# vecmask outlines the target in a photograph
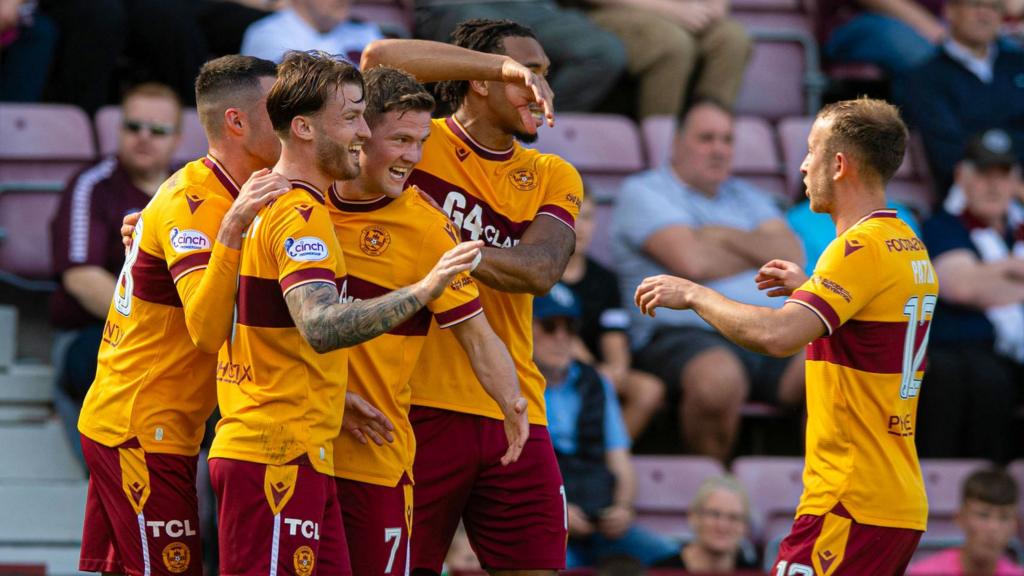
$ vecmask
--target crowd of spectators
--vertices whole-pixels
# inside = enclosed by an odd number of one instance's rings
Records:
[[[577,249],[559,286],[535,305],[536,362],[545,374],[551,434],[566,479],[571,565],[587,565],[625,552],[648,564],[730,571],[752,561],[739,549],[749,524],[749,506],[741,485],[728,478],[716,479],[700,490],[690,522],[696,539],[683,545],[634,525],[631,447],[654,419],[677,412],[680,452],[707,455],[726,463],[736,454],[744,402],[760,402],[799,415],[803,397],[803,356],[779,360],[750,353],[726,341],[693,312],[660,311],[655,318],[642,316],[630,300],[641,278],[662,272],[692,278],[744,303],[782,306],[759,290],[754,279],[760,266],[774,258],[804,263],[808,274],[835,233],[828,217],[811,213],[806,201],[784,207],[776,196],[732,175],[735,100],[751,53],[751,35],[731,17],[726,0],[592,0],[558,3],[553,0],[417,0],[414,6],[414,36],[445,41],[456,23],[470,17],[509,18],[533,27],[552,62],[551,81],[559,111],[594,111],[627,81],[636,85],[635,119],[667,114],[679,119],[668,163],[626,179],[613,209],[610,234],[614,271],[586,255],[593,232],[593,201],[584,201],[577,226]],[[882,69],[910,127],[921,137],[938,201],[928,213],[891,203],[927,245],[941,285],[915,431],[921,457],[973,457],[1001,464],[1024,454],[1015,418],[1024,395],[1024,50],[1006,16],[1024,13],[1023,0],[818,0],[819,42],[828,64],[867,63]],[[194,105],[193,80],[199,67],[208,57],[237,51],[277,61],[287,49],[322,49],[358,62],[363,47],[386,34],[380,25],[352,17],[350,0],[134,0],[0,0],[0,101],[49,101],[74,103],[90,113],[123,97],[118,154],[83,171],[68,183],[52,228],[58,290],[52,300],[59,407],[73,428],[75,409],[91,382],[102,326],[123,254],[118,233],[122,214],[140,209],[171,170],[171,157],[180,137],[182,106]],[[968,479],[960,519],[968,544],[942,561],[997,565],[984,548],[1006,549],[1000,531],[981,521],[1016,505],[1017,494],[995,470]]]

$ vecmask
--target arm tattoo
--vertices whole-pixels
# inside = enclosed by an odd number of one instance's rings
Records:
[[[348,303],[337,302],[338,293],[332,285],[325,283],[314,283],[293,289],[285,296],[288,308],[294,322],[304,337],[316,351],[322,353],[359,344],[389,331],[409,318],[423,306],[408,286],[376,298]]]

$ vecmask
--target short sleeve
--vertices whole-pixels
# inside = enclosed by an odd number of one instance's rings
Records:
[[[571,229],[575,231],[575,223],[584,194],[582,179],[574,167],[566,162],[562,161],[553,165],[547,176],[552,181],[547,185],[545,195],[541,205],[537,211],[537,215],[544,215],[552,217],[563,223]],[[531,175],[525,170],[520,177],[528,179]]]
[[[629,449],[631,444],[629,436],[626,430],[618,399],[614,389],[610,383],[604,376],[600,376],[605,396],[604,425],[605,447],[606,451],[622,449]]]
[[[323,206],[310,200],[305,202],[291,201],[275,206],[267,213],[272,222],[264,222],[268,227],[269,255],[276,264],[278,272],[277,276],[283,295],[295,288],[309,283],[326,282],[334,285],[340,268],[338,263],[342,257],[327,209]]]
[[[627,179],[617,198],[615,208],[615,228],[632,248],[639,250],[651,235],[660,230],[669,226],[694,226],[695,222],[691,214],[681,209],[671,201],[665,188],[659,181],[664,179],[658,177],[659,172],[646,173]]]
[[[830,335],[859,311],[875,296],[880,286],[874,273],[878,268],[878,256],[877,247],[869,238],[856,234],[847,234],[832,241],[820,257],[813,275],[791,295],[787,302],[805,306],[814,312],[821,319]]]
[[[439,298],[431,302],[427,306],[441,328],[449,328],[473,317],[482,312],[478,289],[474,279],[466,272],[455,277]],[[418,277],[425,277],[444,253],[458,244],[458,233],[450,221],[439,212],[426,228],[418,261]]]
[[[223,216],[231,205],[227,198],[198,187],[189,187],[177,193],[177,197],[164,208],[158,216],[159,222],[156,239],[159,243],[172,278],[175,283],[187,274],[207,267]],[[160,193],[173,193],[169,189]]]

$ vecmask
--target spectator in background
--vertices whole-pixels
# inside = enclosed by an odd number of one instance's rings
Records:
[[[587,0],[587,14],[600,26],[615,33],[626,48],[628,74],[638,81],[639,88],[637,116],[641,119],[654,115],[667,115],[677,117],[688,98],[688,87],[693,86],[693,98],[711,98],[731,106],[738,94],[752,49],[752,41],[742,24],[728,17],[728,0],[677,1],[673,0]]]
[[[627,332],[630,320],[629,313],[624,309],[616,275],[586,254],[593,234],[595,206],[589,196],[585,196],[576,223],[576,248],[560,280],[574,292],[581,306],[581,324],[579,337],[574,344],[574,357],[582,362],[593,365],[610,381],[623,402],[622,413],[629,436],[635,439],[645,428],[654,412],[661,406],[664,398],[664,385],[654,375],[631,369],[632,357]]]
[[[707,100],[697,102],[681,120],[669,165],[627,178],[618,197],[612,225],[613,254],[618,265],[623,293],[632,295],[642,278],[664,273],[704,282],[729,297],[747,303],[778,308],[783,304],[759,293],[754,279],[761,264],[774,258],[801,260],[801,246],[769,194],[731,176],[733,148],[733,116],[724,105]],[[724,461],[730,456],[739,426],[741,406],[746,399],[791,405],[803,399],[802,355],[787,360],[753,354],[727,341],[692,311],[659,310],[655,318],[642,315],[637,307],[629,306],[633,315],[632,332],[637,367],[657,375],[672,389],[682,391],[681,418],[684,437],[692,450]]]
[[[120,231],[123,215],[141,211],[169,174],[172,155],[178,145],[182,108],[176,93],[169,87],[157,84],[144,84],[127,91],[122,103],[122,123],[117,156],[105,159],[81,172],[68,183],[51,226],[53,259],[60,285],[51,302],[51,322],[59,332],[54,345],[54,363],[59,377],[58,388],[75,403],[69,414],[62,414],[73,429],[77,421],[77,410],[95,376],[97,354],[117,277],[125,258]],[[73,446],[79,446],[77,431],[73,431]]]
[[[672,540],[649,532],[634,524],[635,479],[630,456],[630,443],[612,386],[594,367],[573,359],[572,350],[580,314],[580,306],[571,290],[557,283],[548,295],[534,299],[533,316],[534,360],[547,382],[545,397],[549,429],[564,481],[569,537],[566,564],[568,568],[591,566],[612,555],[630,555],[648,565],[670,555],[678,548]]]
[[[499,0],[483,3],[471,2],[464,0],[415,0],[415,35],[420,38],[448,42],[457,25],[465,20],[476,19],[511,20],[531,28],[552,64],[548,82],[558,98],[558,110],[563,111],[589,111],[596,107],[614,87],[626,66],[626,54],[621,42],[615,35],[599,27],[577,9],[560,7],[554,0]],[[500,53],[499,49],[487,51]]]
[[[682,547],[677,554],[658,563],[655,567],[678,568],[694,573],[707,574],[731,574],[739,570],[759,570],[756,559],[748,557],[742,549],[742,540],[746,536],[750,519],[750,507],[745,489],[734,477],[725,476],[708,478],[701,486],[691,504],[690,525],[694,533],[694,539]]]
[[[355,20],[350,17],[351,0],[290,0],[288,7],[254,22],[245,32],[241,49],[242,54],[279,62],[287,50],[319,50],[332,54],[341,55],[358,67],[363,49],[370,43],[384,37],[380,27],[374,23]]]
[[[825,59],[835,63],[868,63],[876,65],[893,77],[904,73],[922,64],[930,58],[946,35],[946,29],[940,19],[944,0],[822,0],[818,2],[819,38]]]
[[[1013,455],[1012,421],[1019,384],[1024,376],[1024,209],[1019,201],[1021,196],[1020,168],[1008,134],[1001,130],[990,130],[971,139],[964,159],[956,166],[956,188],[947,199],[945,208],[924,225],[924,239],[939,280],[939,299],[930,331],[929,366],[922,385],[916,434],[919,454],[923,457],[981,457],[1004,463]]]
[[[38,102],[41,98],[57,42],[57,29],[49,18],[37,12],[35,2],[26,0],[0,0],[0,102]]]
[[[962,488],[961,506],[957,514],[957,523],[965,534],[963,547],[943,551],[911,566],[908,572],[910,576],[1024,576],[1024,569],[1006,557],[1006,550],[1017,529],[1017,506],[1019,497],[1018,488],[1013,478],[1003,470],[998,468],[976,470],[965,481]]]
[[[953,167],[962,156],[967,137],[990,128],[1002,128],[1011,136],[1019,159],[1024,158],[1024,51],[999,37],[1003,11],[1003,0],[951,0],[945,4],[945,13],[949,26],[950,37],[933,57],[906,76],[897,95],[909,125],[921,132],[936,188],[941,201],[951,184]]]

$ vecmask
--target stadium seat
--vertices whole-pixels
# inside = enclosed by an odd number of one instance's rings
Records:
[[[0,484],[16,481],[30,482],[47,481],[76,481],[85,479],[84,471],[76,460],[67,444],[66,435],[61,421],[54,419],[37,424],[0,425]]]
[[[786,116],[806,114],[818,108],[824,83],[818,64],[817,47],[808,31],[802,29],[800,24],[794,21],[781,27],[777,24],[767,24],[765,28],[760,27],[748,29],[755,41],[753,53],[745,74],[735,106],[736,113],[758,116],[773,120]]]
[[[707,478],[724,474],[724,470],[718,461],[708,457],[696,456],[634,456],[632,460],[636,475],[636,501],[637,523],[663,534],[682,537],[689,533],[686,517],[699,487]]]
[[[35,190],[7,190],[0,192],[0,272],[31,280],[50,280],[53,274],[51,249],[50,222],[59,204],[61,194],[57,191]]]
[[[181,143],[172,157],[172,162],[176,165],[181,165],[205,155],[208,148],[206,136],[200,123],[196,109],[192,108],[187,108],[183,110]],[[115,154],[118,148],[121,120],[121,106],[106,106],[97,111],[95,119],[95,129],[97,137],[99,154],[104,157]]]
[[[617,194],[622,180],[627,176],[641,170],[645,167],[639,134],[635,124],[626,117],[608,114],[565,113],[557,115],[555,128],[542,127],[537,141],[534,145],[539,151],[558,155],[574,165],[583,177],[587,190],[587,194],[599,202],[612,200]]]
[[[67,179],[94,159],[96,155],[90,122],[85,112],[74,106],[50,104],[0,104],[0,183],[33,183],[55,188],[61,187]]]
[[[780,535],[785,535],[792,524],[796,508],[803,490],[802,478],[804,459],[795,457],[776,457],[744,456],[736,459],[733,463],[733,470],[737,478],[748,490],[752,515],[752,531],[755,541],[769,542]]]
[[[788,201],[780,156],[776,144],[774,131],[769,123],[762,118],[750,116],[737,116],[735,124],[735,135],[733,169],[737,176],[749,181],[781,199]],[[645,119],[641,127],[649,167],[658,166],[667,161],[671,155],[672,141],[675,131],[673,118],[665,116],[658,116]]]
[[[988,464],[982,460],[927,459],[920,461],[928,498],[929,514],[927,535],[931,538],[947,538],[960,536],[961,532],[954,522],[954,517],[960,506],[962,483],[971,472]]]
[[[24,545],[77,546],[81,541],[87,486],[87,481],[71,482],[0,483],[0,510],[5,511],[0,517],[0,547]]]

